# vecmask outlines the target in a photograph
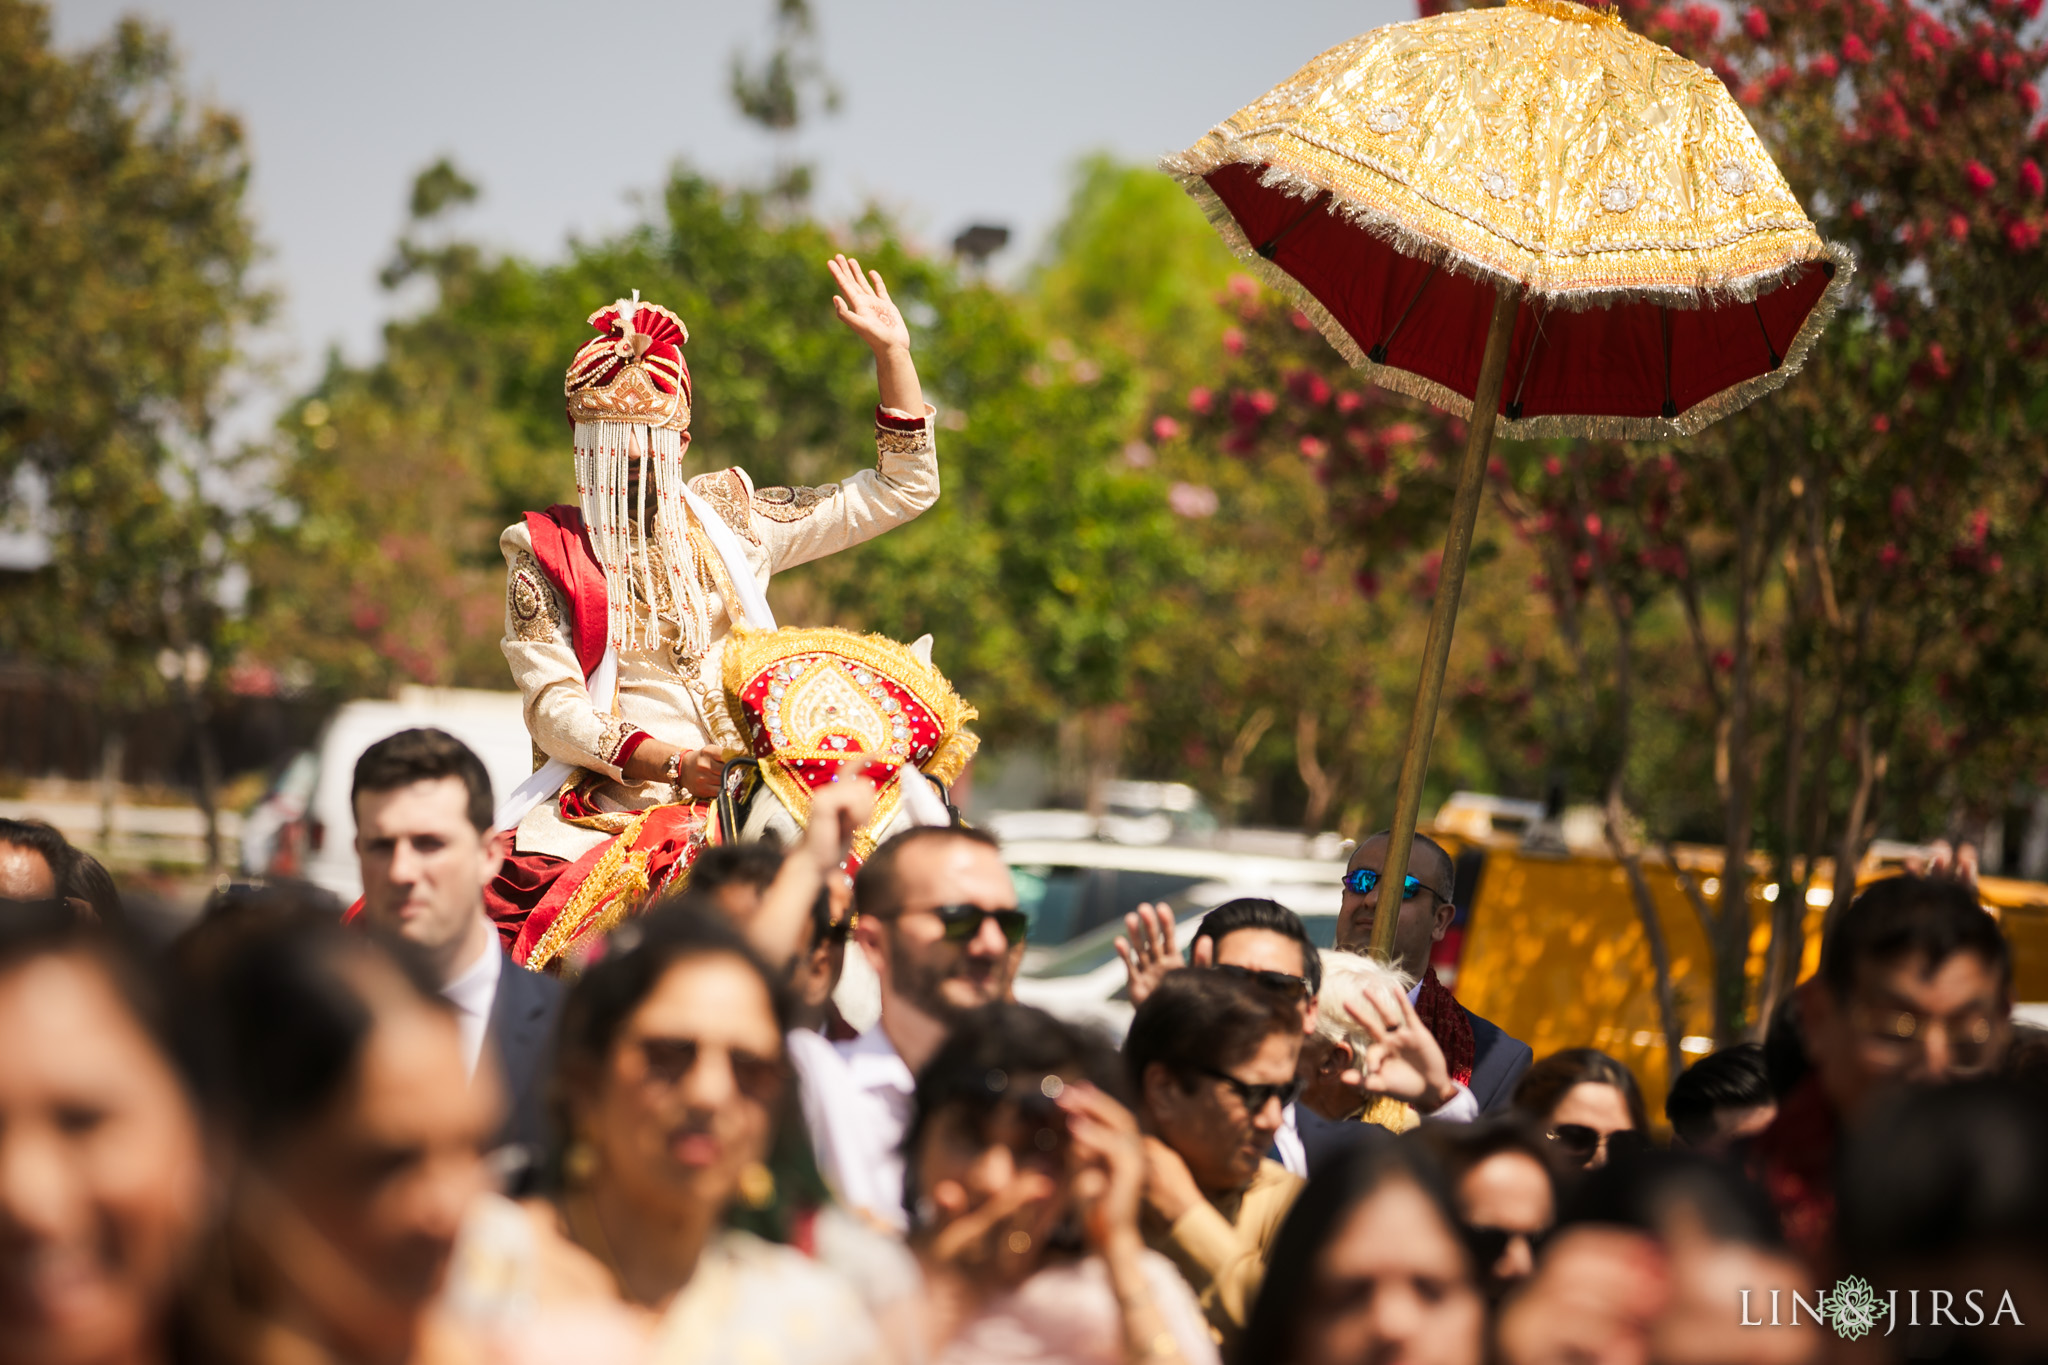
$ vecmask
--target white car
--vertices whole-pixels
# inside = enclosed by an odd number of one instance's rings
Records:
[[[1085,840],[1008,840],[1003,847],[1022,906],[1033,920],[1015,998],[1073,1021],[1094,1024],[1120,1040],[1133,1013],[1125,994],[1125,970],[1112,944],[1123,931],[1123,916],[1142,902],[1165,902],[1176,911],[1177,943],[1184,951],[1203,913],[1240,896],[1271,899],[1302,915],[1313,941],[1323,948],[1333,944],[1345,859],[1296,858],[1160,845],[1136,847]]]

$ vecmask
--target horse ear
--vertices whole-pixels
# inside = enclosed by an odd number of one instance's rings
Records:
[[[929,632],[919,638],[908,647],[911,653],[926,667],[932,667],[931,651],[933,644],[933,636]]]

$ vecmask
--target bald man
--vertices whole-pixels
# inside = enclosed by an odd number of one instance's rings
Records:
[[[1411,851],[1408,872],[1400,897],[1394,939],[1394,964],[1418,983],[1409,993],[1419,1015],[1442,1048],[1453,1078],[1466,1084],[1484,1112],[1505,1108],[1532,1059],[1531,1047],[1463,1007],[1438,980],[1428,961],[1432,945],[1444,937],[1455,917],[1453,864],[1449,854],[1431,839],[1417,835]],[[1384,830],[1360,842],[1347,867],[1336,935],[1339,950],[1369,954],[1374,923],[1386,889],[1377,884],[1390,839]]]

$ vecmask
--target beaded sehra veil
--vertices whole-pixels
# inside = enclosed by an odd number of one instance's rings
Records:
[[[639,300],[638,290],[593,314],[588,322],[602,334],[580,348],[565,377],[566,408],[574,429],[575,467],[580,503],[591,547],[605,574],[609,644],[619,652],[673,647],[699,658],[710,648],[711,610],[700,578],[685,497],[684,457],[689,444],[691,378],[681,349],[689,337],[684,323],[666,308]],[[666,639],[660,619],[663,606],[670,607],[680,638]],[[635,460],[652,469],[652,477],[632,478]],[[648,497],[654,502],[650,533]]]

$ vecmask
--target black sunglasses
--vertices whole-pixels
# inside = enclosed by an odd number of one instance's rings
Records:
[[[942,923],[944,941],[955,943],[971,942],[979,933],[983,922],[989,918],[995,921],[1009,945],[1013,947],[1025,942],[1029,924],[1028,916],[1019,909],[990,910],[974,904],[954,904],[934,907],[932,912]]]
[[[1464,1238],[1482,1272],[1489,1270],[1499,1262],[1512,1242],[1519,1238],[1527,1241],[1532,1257],[1539,1253],[1550,1234],[1550,1229],[1532,1231],[1468,1224],[1463,1227]]]
[[[1603,1136],[1599,1130],[1585,1125],[1566,1123],[1553,1126],[1546,1135],[1558,1148],[1581,1165],[1593,1159],[1599,1149]],[[1645,1150],[1648,1145],[1645,1135],[1638,1130],[1616,1130],[1604,1136],[1610,1160]]]
[[[1272,970],[1254,969],[1232,964],[1217,964],[1214,970],[1241,980],[1250,980],[1261,986],[1283,994],[1310,995],[1310,988],[1306,978]]]
[[[680,1037],[647,1037],[639,1040],[647,1077],[667,1090],[680,1084],[697,1066],[702,1049],[699,1040]],[[763,1057],[743,1050],[729,1049],[727,1055],[735,1087],[745,1097],[758,1103],[769,1103],[779,1095],[783,1078],[783,1065],[780,1059]]]
[[[1370,894],[1378,885],[1382,875],[1377,869],[1361,868],[1348,871],[1342,884],[1351,892],[1361,895]],[[1447,895],[1427,885],[1414,875],[1407,875],[1403,881],[1403,900],[1412,899],[1422,890],[1428,889],[1441,900],[1450,900]]]
[[[1203,1067],[1197,1069],[1203,1074],[1223,1082],[1240,1097],[1249,1115],[1258,1115],[1269,1101],[1277,1099],[1283,1108],[1296,1102],[1303,1088],[1302,1080],[1295,1079],[1279,1084],[1254,1084],[1245,1082],[1219,1069]]]

